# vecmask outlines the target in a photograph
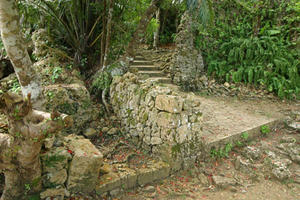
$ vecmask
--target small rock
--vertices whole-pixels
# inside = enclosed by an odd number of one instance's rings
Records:
[[[235,185],[236,183],[235,179],[226,177],[218,176],[213,176],[212,178],[214,183],[215,183],[216,186],[223,188],[225,188],[231,185]]]
[[[228,88],[230,87],[230,84],[227,82],[226,83],[225,81],[224,86]]]
[[[232,186],[230,186],[230,191],[236,193],[238,191],[237,188],[236,188]]]
[[[54,170],[51,172],[46,174],[46,176],[43,181],[44,181],[45,184],[59,185],[63,185],[67,179],[67,170],[65,169],[61,169],[63,170]]]
[[[288,127],[292,129],[297,130],[299,131],[300,129],[300,122],[293,122],[289,124],[288,123]]]
[[[55,140],[54,141],[53,147],[54,146],[55,147],[59,147],[63,146],[63,141],[61,139],[57,139]]]
[[[118,120],[116,116],[111,116],[110,119],[112,121],[117,121]]]
[[[157,145],[162,144],[162,139],[158,137],[152,137],[151,140],[151,145]]]
[[[63,200],[65,195],[65,189],[63,188],[50,188],[52,189],[48,189],[41,193],[40,194],[40,198],[42,199],[46,199],[50,197],[50,199],[53,199],[54,198],[58,200]]]
[[[266,151],[267,156],[272,159],[275,159],[276,158],[276,154],[274,152],[270,151]]]
[[[143,192],[150,193],[152,193],[156,191],[155,187],[150,185],[148,186],[146,186],[143,190]]]
[[[66,188],[65,191],[65,195],[66,197],[70,197],[71,194],[70,193]]]
[[[53,147],[55,139],[55,136],[47,138],[46,138],[44,142],[44,145],[47,150],[51,149]]]
[[[156,198],[157,196],[157,194],[158,193],[154,192],[150,194],[151,199],[152,198]]]
[[[202,173],[201,172],[198,176],[198,178],[200,182],[203,186],[209,185],[209,182],[206,176]]]
[[[96,136],[97,135],[97,131],[96,130],[92,128],[88,128],[88,130],[87,128],[83,134],[88,138],[92,138]]]
[[[276,167],[286,166],[286,167],[290,165],[291,163],[292,165],[292,161],[288,159],[277,159],[273,161],[273,165]]]
[[[272,173],[277,179],[281,180],[283,180],[287,179],[291,177],[291,173],[290,172],[287,168],[286,166],[281,166],[276,168],[275,167],[272,171]]]
[[[246,159],[246,161],[242,160],[241,156],[237,156],[236,160],[235,161],[235,169],[238,170],[243,171],[241,172],[248,173],[249,171],[249,167],[250,169],[249,163],[248,163]]]
[[[261,154],[261,153],[260,149],[256,148],[257,147],[248,146],[246,148],[245,146],[245,151],[244,153],[247,158],[256,159],[260,158]]]
[[[261,149],[265,150],[269,149],[269,146],[268,142],[264,141],[260,141],[261,147]]]
[[[111,189],[110,194],[113,198],[114,197],[118,196],[120,193],[121,192],[119,188],[116,189],[112,190]]]
[[[109,128],[107,127],[103,127],[102,130],[103,133],[107,133],[109,130]]]
[[[283,136],[280,141],[282,143],[295,143],[296,141],[297,140],[293,137],[289,136]]]
[[[300,164],[300,155],[292,155],[294,154],[290,155],[291,159],[296,163]]]
[[[300,177],[296,177],[294,180],[295,183],[300,184]]]
[[[106,133],[109,135],[116,135],[117,134],[119,130],[116,128],[112,128]]]

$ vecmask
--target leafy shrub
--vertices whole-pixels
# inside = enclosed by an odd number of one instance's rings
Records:
[[[152,18],[148,26],[147,25],[146,36],[146,40],[148,43],[152,43],[153,42],[154,34],[154,33],[157,29],[159,25],[157,20],[153,18]]]
[[[300,70],[299,53],[296,48],[300,28],[294,28],[295,24],[299,23],[300,18],[295,15],[298,5],[292,2],[288,3],[284,1],[272,2],[269,0],[260,2],[256,4],[246,1],[246,3],[230,0],[226,0],[214,5],[215,13],[218,14],[216,17],[215,25],[205,29],[200,25],[199,32],[196,42],[196,46],[202,50],[207,67],[208,75],[216,77],[221,81],[234,82],[241,82],[253,84],[257,86],[262,85],[271,92],[275,92],[280,98],[299,98],[300,88],[300,78],[299,74]]]
[[[271,132],[271,130],[269,126],[268,125],[264,125],[262,126],[261,126],[260,130],[263,135],[266,135]]]
[[[92,83],[92,93],[98,96],[101,96],[102,91],[105,89],[109,88],[112,81],[112,77],[111,76],[108,72],[104,71],[105,72],[100,72],[96,77]]]

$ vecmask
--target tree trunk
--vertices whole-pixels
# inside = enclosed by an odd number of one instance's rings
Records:
[[[179,17],[177,13],[176,16],[175,21],[176,33],[178,33],[179,21]]]
[[[32,68],[32,63],[29,56],[26,48],[25,43],[22,37],[20,29],[18,13],[17,12],[15,2],[14,0],[0,0],[0,27],[2,39],[4,46],[9,57],[13,65],[16,74],[20,83],[23,95],[25,97],[30,93],[34,102],[39,96],[42,90],[40,84],[39,78]]]
[[[6,93],[0,97],[0,109],[5,112],[8,117],[8,121],[10,129],[8,134],[0,134],[0,171],[4,172],[5,178],[5,187],[2,195],[1,200],[13,200],[25,198],[26,194],[29,194],[37,192],[41,190],[41,174],[40,151],[45,138],[57,132],[56,131],[72,124],[72,120],[64,114],[52,113],[52,114],[39,111],[33,110],[30,98],[30,93],[24,101],[22,97],[15,94]]]
[[[114,4],[114,0],[110,0],[110,4],[108,16],[106,28],[106,37],[105,52],[103,62],[102,71],[104,71],[104,70],[107,66],[108,62],[108,58],[110,46],[111,32],[112,22],[113,8]]]
[[[155,49],[158,49],[159,38],[160,26],[160,9],[158,8],[156,12],[156,18],[158,25],[155,32],[154,33],[154,40],[153,45]]]
[[[37,103],[42,90],[39,77],[32,67],[32,63],[26,49],[25,43],[21,34],[18,14],[16,8],[15,0],[0,0],[0,27],[3,44],[10,59],[22,89],[23,97],[13,94],[6,93],[0,97],[0,109],[8,116],[9,134],[0,134],[0,171],[4,173],[5,177],[5,187],[0,200],[11,200],[24,199],[27,194],[36,192],[41,189],[41,167],[39,155],[44,138],[62,128],[70,122],[70,119],[64,115],[56,113],[51,114],[38,111],[32,109],[31,97],[34,103]]]
[[[102,30],[101,45],[101,52],[100,63],[99,68],[103,66],[104,60],[105,51],[106,41],[106,27],[107,23],[106,14],[106,0],[103,1],[104,11],[103,17],[102,24],[103,22]]]
[[[128,45],[127,49],[126,50],[127,58],[128,56],[130,60],[131,59],[134,57],[135,53],[136,52],[134,52],[140,39],[145,35],[146,29],[150,21],[160,4],[163,0],[152,0],[151,4],[150,5],[143,16],[142,16],[138,26],[131,40]]]
[[[168,14],[168,10],[165,10],[162,21],[161,29],[161,33],[164,34],[165,29],[166,25],[166,21]]]

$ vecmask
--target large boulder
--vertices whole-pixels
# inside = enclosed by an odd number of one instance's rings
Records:
[[[98,177],[100,172],[100,169],[103,163],[103,156],[95,146],[87,139],[84,139],[82,136],[70,135],[65,138],[64,144],[73,155],[73,158],[70,164],[69,171],[69,175],[67,183],[67,189],[74,193],[79,192],[88,193],[94,190],[98,181]]]
[[[43,93],[46,99],[43,106],[47,111],[55,110],[69,115],[73,118],[74,122],[73,129],[79,130],[83,130],[86,124],[95,120],[98,116],[92,104],[89,93],[85,86],[81,84],[56,84],[54,85],[50,85],[45,87]]]
[[[88,91],[80,76],[80,72],[76,69],[72,67],[72,62],[67,54],[61,50],[56,48],[52,48],[51,45],[52,40],[48,35],[46,30],[41,29],[34,32],[32,36],[32,40],[34,45],[34,49],[33,54],[37,60],[33,66],[34,70],[40,75],[41,83],[44,87],[43,94],[45,100],[41,106],[41,110],[51,111],[53,110],[70,115],[74,121],[74,125],[69,132],[75,132],[79,133],[86,129],[85,125],[96,119],[99,115],[95,111],[100,110],[93,105]]]
[[[67,181],[67,177],[68,163],[71,159],[72,157],[71,155],[65,148],[61,147],[56,147],[58,148],[53,148],[49,151],[43,154],[42,155],[41,157],[43,169],[43,184],[45,188],[49,188],[59,186],[64,186],[65,182]]]

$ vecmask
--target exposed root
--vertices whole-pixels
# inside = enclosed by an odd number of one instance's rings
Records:
[[[107,112],[107,113],[111,113],[110,112],[109,106],[106,100],[106,96],[108,92],[108,88],[105,88],[102,92],[102,101],[104,105]]]

